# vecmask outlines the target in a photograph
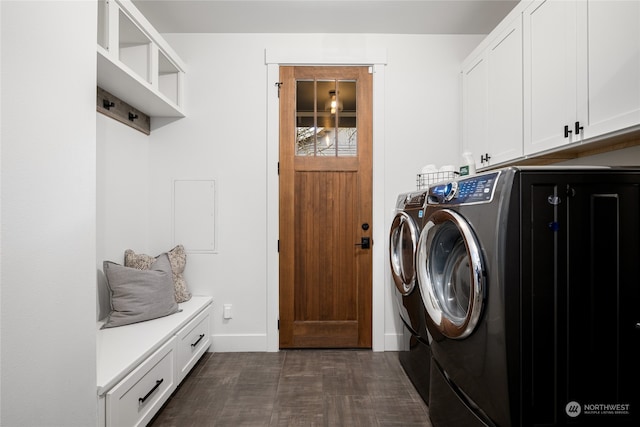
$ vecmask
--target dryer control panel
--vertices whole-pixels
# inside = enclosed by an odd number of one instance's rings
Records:
[[[407,208],[419,208],[425,206],[425,200],[427,197],[427,192],[424,190],[416,192],[407,194],[406,197],[404,207]]]
[[[456,181],[438,184],[429,188],[428,202],[431,204],[466,204],[485,203],[490,202],[493,198],[498,177],[500,172],[479,175]]]

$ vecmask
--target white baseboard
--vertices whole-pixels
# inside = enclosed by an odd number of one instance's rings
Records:
[[[403,350],[403,340],[404,338],[402,333],[398,334],[399,333],[386,333],[385,336],[385,351],[399,351]]]
[[[267,352],[267,338],[266,334],[242,334],[240,335],[212,335],[212,344],[208,351],[211,352]]]
[[[208,350],[210,352],[264,352],[268,351],[267,338],[266,334],[248,334],[244,335],[212,335],[212,344]],[[387,333],[384,337],[384,351],[401,351],[403,348],[403,334],[391,333]]]

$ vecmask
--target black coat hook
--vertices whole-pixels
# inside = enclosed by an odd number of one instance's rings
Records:
[[[103,99],[103,108],[110,110],[110,108],[115,106],[114,102],[112,102],[106,99]]]
[[[128,118],[131,122],[132,121],[138,118],[138,115],[136,114],[134,114],[130,112],[129,111]]]

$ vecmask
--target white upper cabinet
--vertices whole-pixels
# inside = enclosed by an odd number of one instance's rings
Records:
[[[183,94],[184,64],[173,50],[132,3],[128,0],[98,0],[98,43],[97,50],[98,68],[97,85],[103,89],[152,117],[184,117]]]
[[[464,151],[471,153],[475,162],[476,169],[483,167],[485,162],[485,155],[489,150],[487,136],[488,87],[487,72],[487,65],[486,56],[483,52],[480,56],[476,58],[463,68],[462,73],[463,97],[463,133]]]
[[[579,75],[578,80],[585,85],[582,89],[583,96],[578,101],[580,125],[584,127],[584,138],[590,138],[625,129],[640,124],[640,1],[598,1],[578,2],[578,22],[583,24],[578,28],[579,40],[578,50],[580,61],[578,71]]]
[[[511,23],[490,45],[487,53],[488,61],[488,89],[491,102],[488,107],[488,132],[489,150],[487,155],[489,164],[500,164],[523,156],[523,112],[523,84],[522,45],[522,22],[520,14]]]
[[[528,155],[573,142],[573,125],[576,120],[577,86],[576,74],[577,66],[576,45],[576,1],[534,1],[523,13],[524,69],[524,153]]]
[[[623,0],[566,1],[558,0],[532,2],[524,12],[524,154],[529,155],[575,143],[582,143],[640,125],[640,2]]]
[[[472,153],[477,169],[511,161],[522,156],[523,125],[522,104],[522,24],[520,12],[505,20],[478,53],[463,65],[462,77],[463,81],[463,150]]]

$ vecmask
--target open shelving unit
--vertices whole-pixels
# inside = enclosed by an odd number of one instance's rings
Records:
[[[148,115],[152,117],[185,117],[183,94],[183,86],[185,67],[182,61],[169,45],[135,6],[128,0],[98,0],[97,67],[97,82],[98,86]]]

